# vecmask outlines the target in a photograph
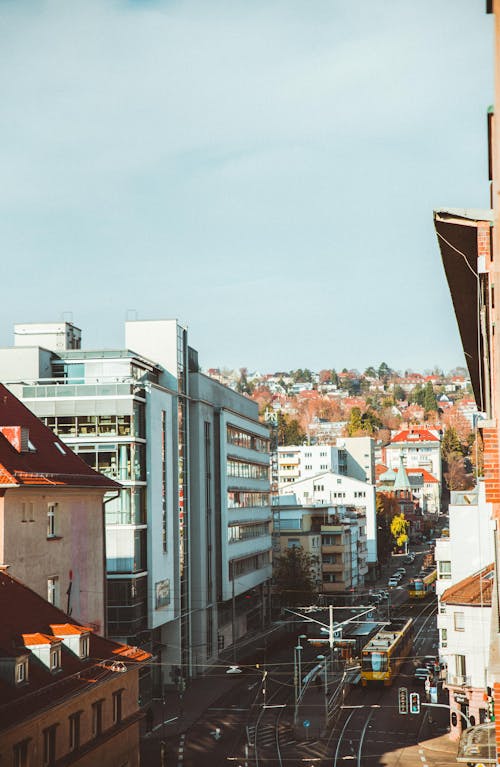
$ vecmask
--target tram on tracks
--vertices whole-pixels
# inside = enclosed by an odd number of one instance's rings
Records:
[[[408,587],[408,595],[410,599],[422,600],[435,592],[435,582],[437,578],[437,570],[435,566],[432,566],[422,571],[419,575],[410,579]]]
[[[413,619],[403,620],[393,620],[393,621],[375,634],[363,648],[361,655],[361,682],[363,686],[373,682],[383,682],[384,686],[390,686],[397,675],[401,666],[412,652],[413,642]]]

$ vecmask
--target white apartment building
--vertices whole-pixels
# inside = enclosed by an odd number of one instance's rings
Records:
[[[323,444],[309,445],[298,445],[278,447],[278,482],[280,486],[327,471],[345,475],[373,484],[375,475],[375,443],[372,437],[338,437],[335,446]]]
[[[450,736],[456,740],[468,725],[462,714],[469,720],[471,726],[487,721],[487,703],[485,699],[486,690],[491,683],[488,676],[488,667],[490,647],[491,615],[492,611],[491,604],[494,575],[494,568],[492,564],[449,587],[441,596],[438,618],[438,625],[440,636],[440,656],[447,664],[446,686],[449,693],[449,704],[451,709],[450,724]]]
[[[433,430],[414,427],[396,432],[391,438],[390,444],[381,449],[381,461],[390,468],[397,469],[402,455],[404,465],[407,469],[416,468],[424,468],[438,479],[440,487],[442,482],[441,439],[439,431]]]
[[[470,491],[452,491],[449,507],[449,537],[436,539],[435,556],[437,570],[436,593],[439,599],[445,589],[487,566],[494,558],[494,525],[491,518],[491,504],[486,503],[484,481],[479,480],[475,489]]]
[[[313,476],[285,484],[280,489],[280,496],[295,495],[299,504],[307,506],[312,504],[316,506],[324,505],[329,506],[343,505],[364,511],[366,519],[367,555],[368,568],[375,567],[377,560],[377,549],[376,498],[375,486],[354,478],[330,471],[324,471]]]

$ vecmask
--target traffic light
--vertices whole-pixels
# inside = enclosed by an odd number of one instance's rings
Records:
[[[410,695],[410,714],[420,714],[420,695],[416,692],[412,692]]]
[[[404,687],[400,687],[398,693],[398,706],[400,714],[408,714],[408,690]]]

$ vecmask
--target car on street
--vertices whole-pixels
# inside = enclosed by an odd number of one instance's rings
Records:
[[[388,586],[391,588],[397,587],[399,584],[399,579],[391,577],[388,582]]]

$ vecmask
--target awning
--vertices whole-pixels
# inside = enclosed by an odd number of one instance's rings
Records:
[[[478,271],[477,226],[480,222],[492,223],[492,211],[457,209],[441,209],[434,212],[434,221],[444,268],[453,304],[466,361],[477,406],[482,411],[486,409],[484,386],[483,354],[484,347],[480,329],[479,310],[481,285]]]

